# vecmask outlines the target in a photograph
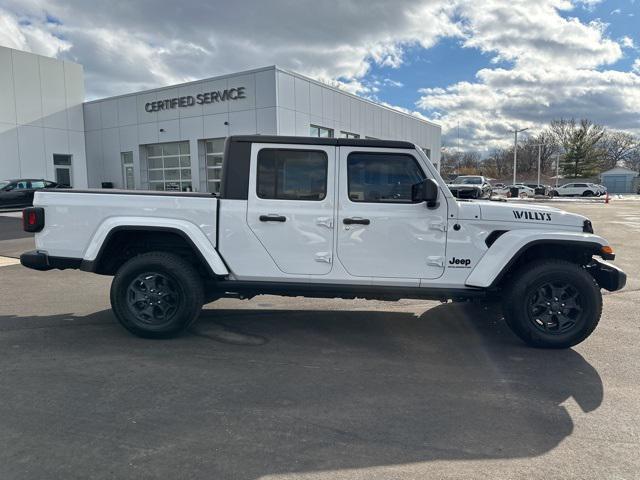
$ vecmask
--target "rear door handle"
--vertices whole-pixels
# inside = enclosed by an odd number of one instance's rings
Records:
[[[343,224],[348,225],[359,224],[363,225],[367,225],[371,224],[369,219],[359,218],[344,218],[343,220]]]
[[[260,215],[259,220],[263,222],[283,222],[287,221],[285,216],[277,215]]]

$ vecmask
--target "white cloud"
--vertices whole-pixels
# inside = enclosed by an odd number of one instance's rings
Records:
[[[634,62],[632,68],[633,71],[639,74],[640,74],[640,58],[637,58]]]
[[[559,12],[571,10],[572,4],[565,0],[541,0],[534,2],[527,0],[487,0],[480,4],[473,0],[462,0],[460,13],[463,19],[465,38],[464,46],[477,48],[484,52],[496,53],[496,60],[512,61],[520,65],[536,66],[562,63],[577,67],[589,68],[618,61],[622,54],[620,46],[603,35],[604,25],[595,21],[587,25],[574,18],[564,18]]]
[[[404,48],[410,44],[430,48],[443,36],[460,34],[452,18],[455,6],[440,0],[413,1],[399,0],[391,4],[385,0],[334,1],[321,6],[315,1],[280,2],[203,0],[176,2],[172,0],[140,1],[134,5],[127,1],[93,2],[89,8],[84,0],[4,0],[5,9],[15,18],[23,17],[45,29],[46,13],[60,19],[59,31],[72,46],[64,56],[84,64],[90,97],[130,91],[272,64],[277,64],[322,80],[338,80],[347,90],[358,91],[363,85],[360,81],[374,64],[396,68],[404,62]]]
[[[629,36],[625,36],[620,39],[620,45],[625,48],[635,48],[635,44],[633,39]]]
[[[370,76],[372,64],[394,68],[406,63],[407,47],[429,49],[442,38],[458,38],[463,48],[478,50],[494,58],[494,67],[480,70],[473,81],[453,83],[445,88],[423,88],[418,106],[423,113],[392,106],[411,114],[427,115],[442,123],[444,133],[460,124],[461,138],[469,148],[487,149],[504,141],[513,125],[537,127],[559,116],[586,116],[617,128],[640,131],[640,59],[634,65],[635,73],[606,70],[623,58],[623,48],[635,48],[634,40],[628,36],[615,41],[607,36],[607,25],[597,20],[587,24],[572,16],[578,8],[594,9],[599,0],[395,0],[334,0],[321,5],[311,0],[283,1],[237,0],[231,3],[221,0],[156,0],[93,2],[89,7],[84,0],[3,0],[0,9],[0,44],[76,61],[84,65],[89,98],[129,92],[273,64],[277,64],[373,99],[385,88],[403,88],[396,79]],[[61,22],[47,22],[47,14]]]
[[[614,63],[622,58],[622,46],[629,46],[629,41],[622,39],[620,44],[606,37],[606,25],[596,22],[587,24],[560,14],[570,11],[574,5],[563,0],[513,1],[488,0],[478,7],[471,0],[464,2],[460,12],[466,37],[464,44],[496,56],[498,60],[512,63],[509,67],[480,69],[474,82],[459,82],[444,88],[424,88],[418,106],[437,118],[443,126],[443,132],[453,132],[460,124],[460,134],[466,148],[485,150],[495,146],[510,144],[509,129],[528,127],[534,132],[558,117],[587,117],[611,127],[640,132],[640,77],[636,73],[605,70],[601,67]]]
[[[587,117],[613,128],[640,131],[640,76],[630,72],[602,71],[580,69],[570,70],[561,68],[536,70],[508,69],[480,70],[476,83],[461,82],[444,89],[424,89],[419,104],[420,108],[433,109],[445,112],[438,120],[443,126],[443,131],[452,131],[460,123],[461,138],[467,148],[483,150],[497,145],[510,143],[509,129],[529,127],[534,133],[550,121],[562,117]]]
[[[0,45],[16,49],[29,51],[43,55],[53,57],[57,56],[71,48],[71,44],[63,39],[57,37],[51,29],[55,30],[55,25],[45,25],[39,26],[26,22],[21,24],[18,18],[0,9]]]

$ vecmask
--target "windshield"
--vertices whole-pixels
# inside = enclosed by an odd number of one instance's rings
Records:
[[[10,182],[8,181],[1,181],[0,179],[0,190],[5,188]]]
[[[453,183],[456,184],[482,184],[482,179],[479,177],[466,177],[460,176],[455,179]]]

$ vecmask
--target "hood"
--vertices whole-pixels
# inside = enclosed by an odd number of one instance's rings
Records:
[[[521,224],[519,223],[554,225],[570,226],[582,228],[587,217],[580,215],[563,211],[557,208],[538,205],[526,205],[513,203],[497,202],[486,201],[488,202],[475,202],[480,208],[480,216],[483,220],[496,221],[501,221]]]

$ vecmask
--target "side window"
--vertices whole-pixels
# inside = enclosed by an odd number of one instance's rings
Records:
[[[18,182],[17,183],[17,189],[27,189],[28,187],[27,182],[25,181],[20,181]]]
[[[268,199],[293,200],[306,200],[319,201],[325,198],[327,190],[327,182],[328,160],[326,153],[322,151],[314,151],[275,149],[263,149],[258,153],[257,166],[257,194],[259,198]]]
[[[382,203],[412,203],[411,196],[412,186],[423,181],[426,177],[422,169],[413,156],[404,154],[374,153],[350,153],[347,159],[348,179],[348,193],[350,201],[359,202]]]
[[[36,189],[41,189],[45,187],[45,182],[42,180],[35,180],[31,182],[31,188]]]

